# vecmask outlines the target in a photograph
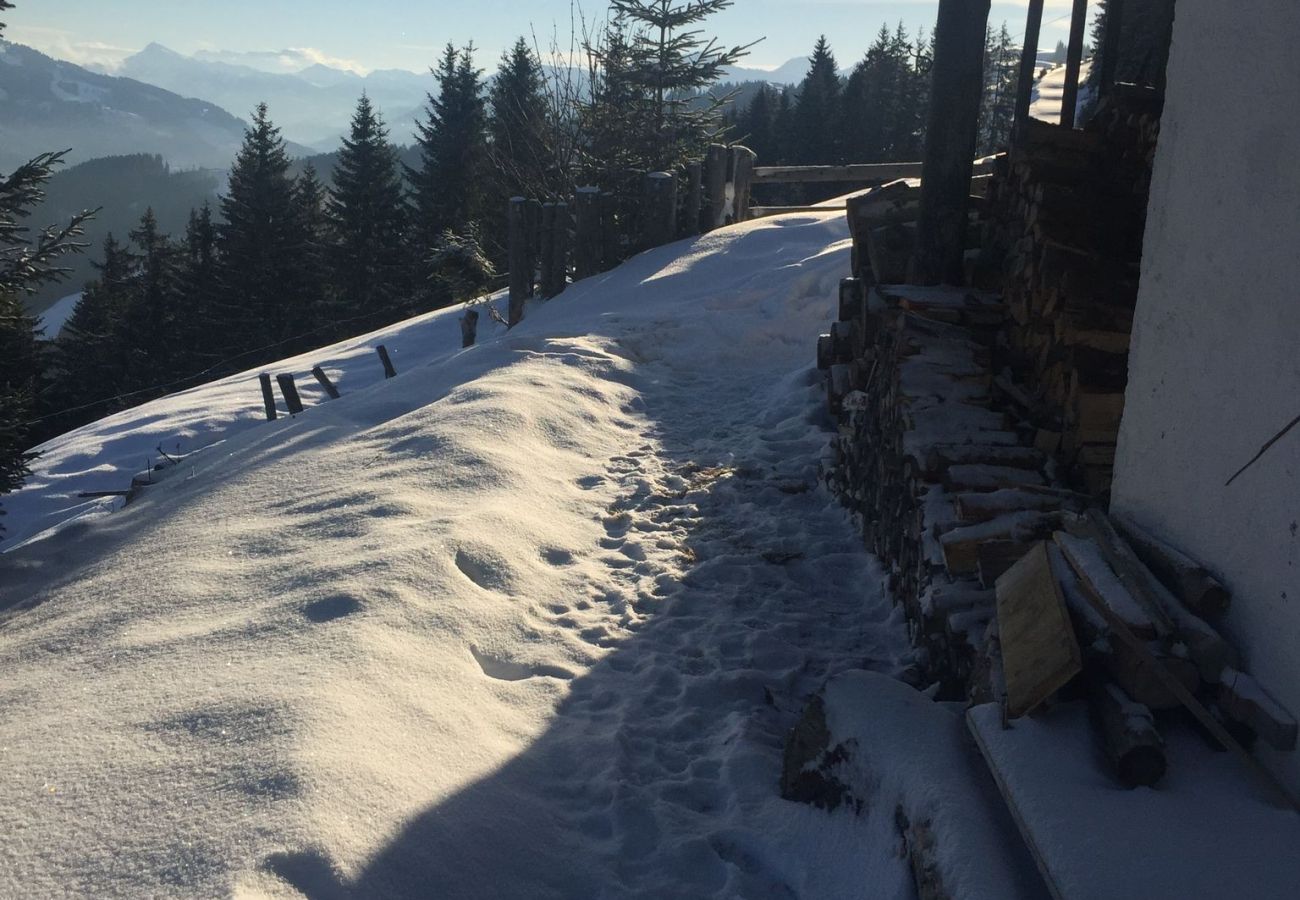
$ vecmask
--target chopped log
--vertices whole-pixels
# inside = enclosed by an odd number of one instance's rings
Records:
[[[1008,488],[989,492],[975,492],[958,494],[954,501],[957,515],[962,523],[976,523],[988,521],[1006,513],[1026,511],[1049,512],[1063,509],[1069,501],[1060,495],[1036,492],[1012,488]]]
[[[1050,533],[1053,526],[1059,523],[1059,517],[1034,513],[1011,513],[983,523],[954,528],[941,536],[940,541],[945,565],[950,575],[954,578],[976,575],[978,571],[980,545],[992,541],[1027,541],[1046,531]]]
[[[287,373],[277,374],[276,379],[290,415],[295,416],[303,412],[304,408],[297,390],[294,375]]]
[[[268,421],[275,421],[277,418],[277,412],[271,378],[268,373],[263,373],[259,375],[259,379],[264,405],[265,414]]]
[[[340,399],[340,392],[325,372],[320,366],[315,366],[311,371],[312,375],[326,392],[331,399]]]
[[[1058,545],[1086,588],[1101,599],[1114,614],[1124,622],[1127,628],[1144,640],[1153,640],[1160,634],[1150,611],[1132,595],[1108,563],[1100,547],[1092,540],[1072,535],[1065,532],[1058,532],[1054,537]]]
[[[1113,520],[1138,557],[1157,578],[1192,612],[1199,616],[1212,618],[1225,612],[1230,604],[1230,595],[1226,589],[1206,568],[1163,541],[1154,537],[1123,515],[1113,515]]]
[[[1239,665],[1239,657],[1235,649],[1206,622],[1187,611],[1154,577],[1115,530],[1103,512],[1094,508],[1088,511],[1087,518],[1090,533],[1102,550],[1110,567],[1119,577],[1132,596],[1144,605],[1156,623],[1164,630],[1186,646],[1190,657],[1197,665],[1202,679],[1208,683],[1217,683],[1224,668]]]
[[[1087,699],[1091,718],[1103,751],[1119,781],[1129,788],[1154,786],[1162,779],[1167,769],[1164,743],[1156,727],[1149,708],[1131,699],[1116,685],[1096,677],[1088,679]]]
[[[1051,569],[1046,542],[1039,541],[996,582],[998,626],[1007,696],[1007,715],[1013,718],[1029,713],[1072,679],[1082,668],[1082,657],[1063,598]]]
[[[841,280],[839,288],[839,299],[838,318],[842,321],[862,320],[866,318],[866,288],[861,279],[850,277]]]
[[[1231,719],[1247,726],[1274,749],[1281,751],[1293,751],[1297,745],[1297,720],[1262,688],[1251,676],[1233,669],[1225,669],[1217,696],[1219,708]]]
[[[1086,656],[1097,661],[1130,697],[1152,709],[1163,710],[1177,708],[1180,704],[1179,696],[1170,689],[1166,677],[1172,677],[1187,691],[1196,690],[1200,683],[1196,666],[1186,658],[1168,655],[1159,649],[1144,645],[1141,654],[1125,641],[1115,638],[1109,620],[1097,613],[1089,598],[1091,594],[1057,545],[1049,549],[1054,571],[1073,616]],[[1151,659],[1159,660],[1164,673],[1157,672]]]
[[[945,488],[952,492],[969,491],[991,491],[1011,487],[1044,485],[1047,479],[1037,470],[1006,466],[976,465],[953,465],[948,468],[943,480]]]
[[[830,334],[823,334],[818,337],[817,346],[817,368],[822,371],[828,370],[833,363],[834,359],[832,338]]]
[[[981,543],[977,550],[977,572],[980,584],[987,589],[995,588],[997,580],[1010,569],[1032,549],[1033,544],[1015,540],[994,540]]]
[[[899,283],[905,281],[915,245],[915,226],[910,223],[887,225],[869,229],[866,233],[866,247],[872,275],[877,283]]]
[[[1046,456],[1038,449],[1019,446],[993,446],[977,444],[943,444],[932,447],[926,458],[925,472],[929,476],[939,477],[954,466],[966,466],[973,465],[1032,470],[1040,470],[1046,463]]]

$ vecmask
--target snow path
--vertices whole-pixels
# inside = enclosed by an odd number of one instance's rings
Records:
[[[522,327],[465,353],[444,353],[293,420],[242,428],[115,515],[79,524],[0,557],[0,582],[13,586],[0,604],[0,810],[0,895],[414,897],[909,897],[906,861],[847,809],[830,815],[777,797],[782,742],[806,695],[846,668],[894,671],[907,648],[903,627],[881,589],[882,575],[838,505],[816,483],[816,463],[828,439],[809,349],[829,318],[847,254],[842,217],[834,214],[758,222],[646,255],[533,311]],[[455,315],[441,314],[436,333],[451,339]],[[159,417],[146,406],[135,415],[153,429]]]

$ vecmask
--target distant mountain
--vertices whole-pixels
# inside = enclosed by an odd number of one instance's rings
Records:
[[[118,73],[188,96],[202,96],[226,108],[248,113],[260,102],[267,102],[272,119],[288,138],[319,150],[333,150],[347,129],[357,101],[363,90],[384,114],[394,142],[409,142],[414,131],[415,113],[437,85],[431,74],[382,69],[363,77],[351,71],[311,62],[296,51],[268,54],[238,54],[209,51],[187,57],[154,42],[121,63]],[[294,66],[300,62],[304,65],[299,71],[267,70]],[[257,63],[253,66],[229,60],[242,60]]]
[[[737,83],[744,82],[764,82],[776,85],[792,85],[800,83],[807,73],[810,63],[807,57],[797,57],[772,70],[737,66],[727,68],[724,80]]]
[[[0,170],[8,170],[45,150],[72,148],[71,162],[102,156],[145,152],[161,154],[174,166],[226,168],[232,161],[243,139],[245,123],[213,102],[185,98],[162,88],[131,79],[95,73],[74,64],[51,58],[25,46],[0,41]]]

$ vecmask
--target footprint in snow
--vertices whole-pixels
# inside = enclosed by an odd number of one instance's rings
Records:
[[[477,647],[470,646],[471,653],[485,675],[496,680],[509,681],[521,681],[537,677],[549,677],[564,680],[571,680],[576,677],[574,673],[561,667],[542,664],[534,665],[526,665],[507,660],[500,659],[481,652]]]

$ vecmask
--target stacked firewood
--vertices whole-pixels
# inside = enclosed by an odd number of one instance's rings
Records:
[[[1025,386],[1026,412],[1038,427],[1036,446],[1056,458],[1074,486],[1103,497],[1109,490],[1126,383],[1129,344],[1137,292],[1147,198],[1159,113],[1120,90],[1102,101],[1087,131],[1076,131],[1032,120],[1024,126],[1023,139],[1000,161],[988,190],[991,213],[985,243],[1005,253],[1003,293],[1012,321],[1008,341],[1015,380]]]

